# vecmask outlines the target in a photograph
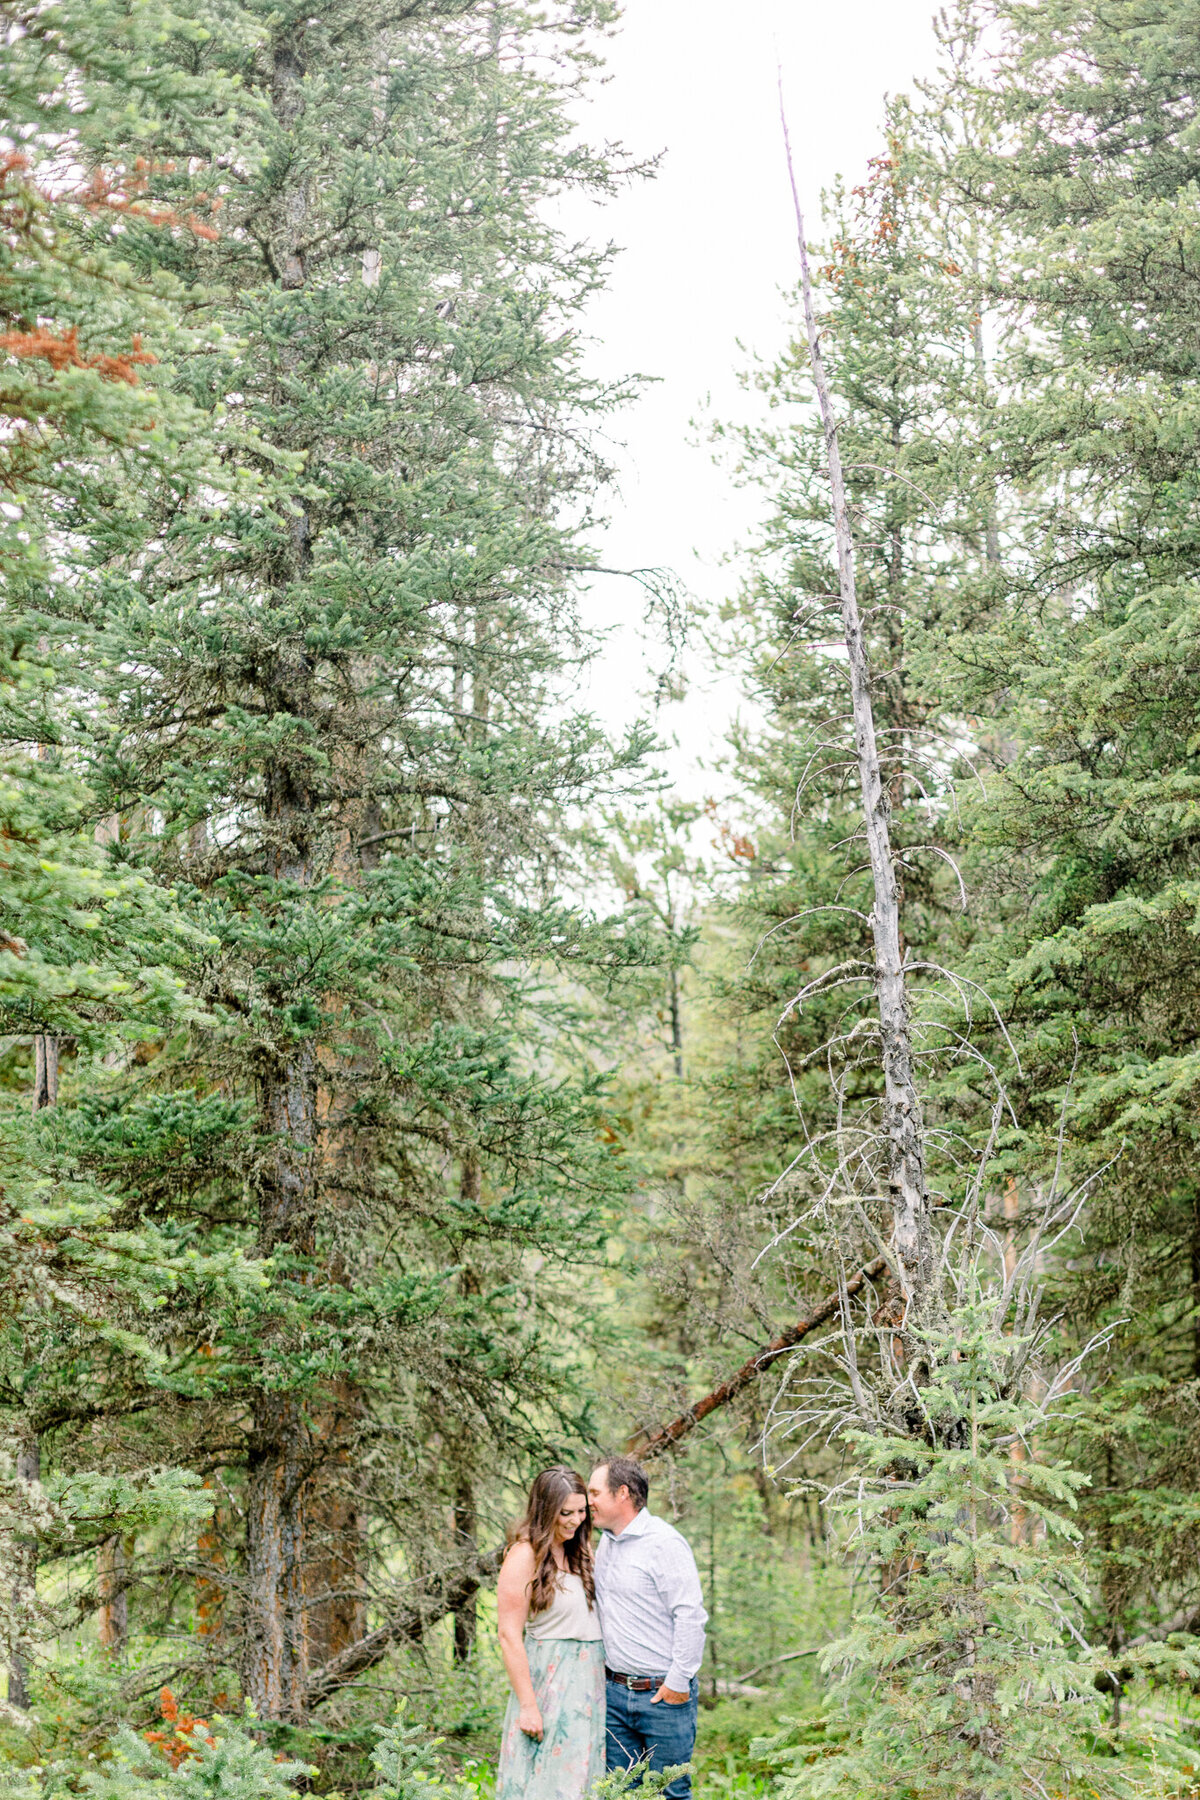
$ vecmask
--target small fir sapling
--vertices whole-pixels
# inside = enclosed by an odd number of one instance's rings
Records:
[[[1127,1770],[1113,1756],[1118,1746],[1145,1759],[1151,1746],[1138,1731],[1118,1735],[1112,1713],[1100,1703],[1110,1658],[1085,1643],[1078,1628],[1089,1585],[1074,1511],[1087,1477],[1034,1448],[1071,1400],[1077,1361],[1043,1382],[1031,1366],[1034,1339],[1011,1329],[1004,1284],[973,1279],[943,1326],[918,1330],[925,1376],[914,1392],[925,1425],[922,1439],[889,1427],[896,1396],[882,1395],[873,1427],[847,1422],[839,1435],[854,1468],[826,1499],[871,1587],[845,1635],[824,1649],[820,1664],[833,1685],[826,1735],[819,1747],[788,1729],[754,1747],[781,1767],[780,1800],[866,1800],[882,1794],[920,1795],[923,1800],[1028,1800],[1039,1794],[1065,1794],[1079,1781],[1098,1796],[1131,1792]],[[1141,1671],[1161,1683],[1191,1683],[1200,1673],[1200,1657],[1184,1646],[1151,1648],[1141,1659]],[[1156,1749],[1165,1782],[1187,1753],[1161,1730]]]
[[[82,1776],[76,1764],[0,1768],[0,1800],[53,1800],[81,1792],[98,1800],[152,1800],[168,1794],[182,1800],[288,1800],[306,1789],[318,1771],[300,1761],[282,1757],[262,1741],[254,1715],[198,1717],[185,1710],[168,1687],[160,1695],[161,1726],[139,1733],[123,1725]],[[438,1755],[439,1742],[405,1721],[402,1714],[382,1730],[370,1759],[376,1780],[367,1791],[372,1800],[471,1800],[475,1791],[450,1775]],[[660,1778],[651,1777],[646,1792],[661,1792]],[[625,1793],[629,1784],[611,1790],[612,1794]]]

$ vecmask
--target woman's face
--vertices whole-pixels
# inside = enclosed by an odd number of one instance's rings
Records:
[[[556,1541],[562,1545],[573,1538],[586,1517],[587,1505],[586,1497],[582,1494],[572,1493],[566,1497],[556,1519],[555,1532]]]

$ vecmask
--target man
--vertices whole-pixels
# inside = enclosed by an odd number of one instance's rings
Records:
[[[656,1771],[691,1761],[697,1727],[698,1673],[704,1650],[706,1618],[696,1564],[690,1547],[676,1528],[647,1511],[648,1478],[634,1458],[614,1457],[592,1471],[587,1490],[594,1521],[604,1532],[595,1560],[596,1588],[605,1649],[607,1718],[606,1761],[608,1770],[625,1769],[644,1759]],[[666,1788],[667,1800],[689,1800],[693,1789],[686,1773]]]

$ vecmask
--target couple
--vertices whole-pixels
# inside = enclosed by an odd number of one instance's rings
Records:
[[[703,1656],[706,1615],[692,1549],[676,1529],[647,1510],[648,1480],[633,1458],[615,1457],[595,1468],[587,1486],[576,1472],[559,1466],[541,1472],[533,1483],[525,1516],[512,1532],[498,1583],[498,1622],[502,1654],[513,1690],[505,1720],[496,1800],[581,1800],[605,1770],[626,1769],[643,1760],[655,1771],[690,1762],[696,1733],[699,1667]],[[684,1773],[665,1790],[671,1800],[691,1796],[691,1778]],[[604,1533],[593,1563],[593,1524]]]

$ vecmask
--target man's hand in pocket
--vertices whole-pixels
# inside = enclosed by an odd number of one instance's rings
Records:
[[[671,1705],[681,1705],[686,1703],[690,1697],[688,1693],[669,1689],[664,1683],[652,1697],[651,1704],[661,1701]]]

